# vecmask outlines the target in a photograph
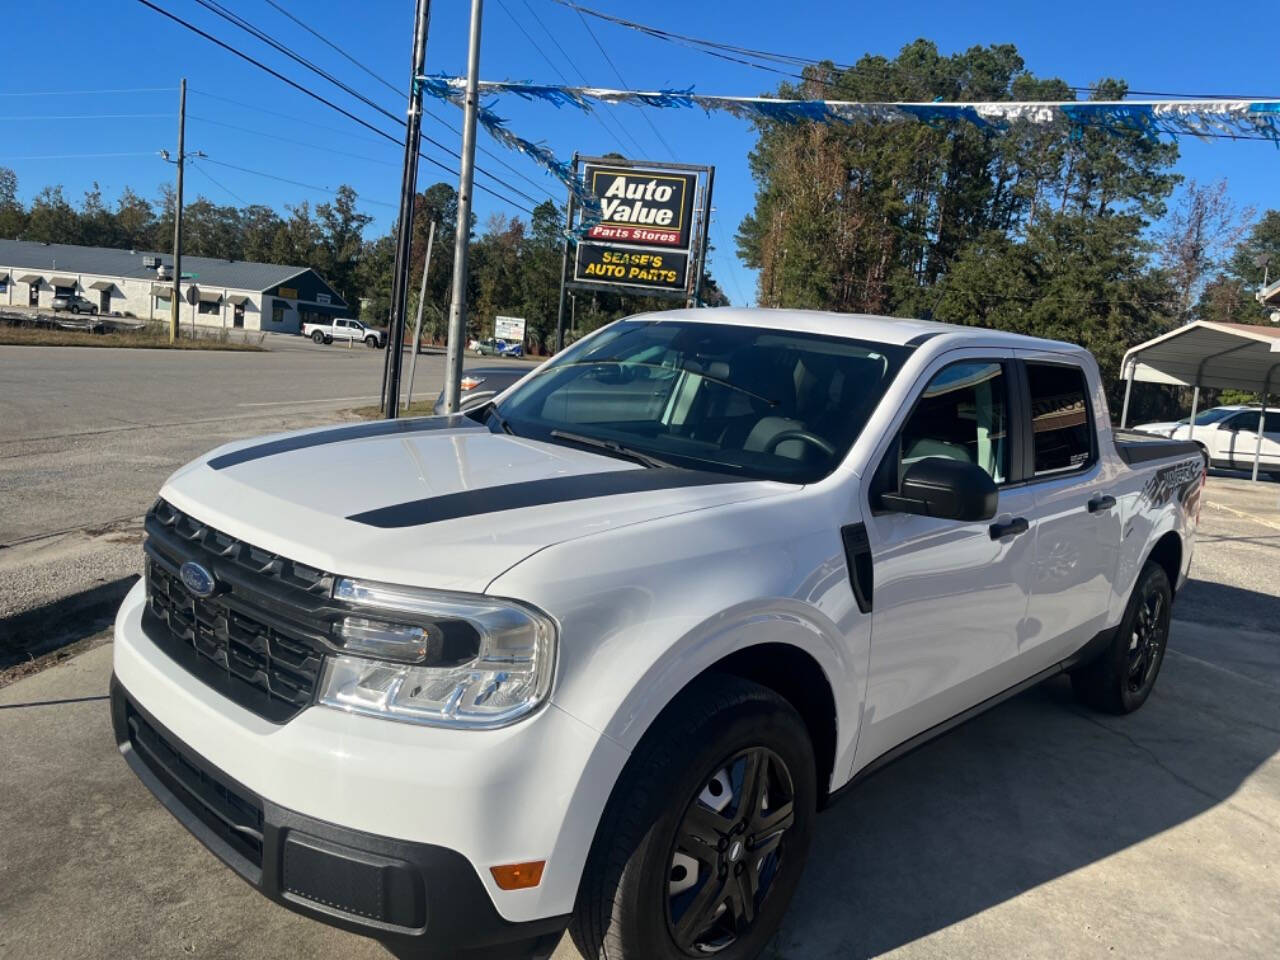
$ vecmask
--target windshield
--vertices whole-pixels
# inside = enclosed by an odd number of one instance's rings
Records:
[[[680,467],[728,472],[751,478],[806,483],[825,477],[844,457],[901,366],[909,348],[817,335],[701,322],[630,320],[618,322],[571,348],[507,396],[498,407],[495,427],[542,441],[585,447],[589,440],[602,441]]]
[[[1215,423],[1220,421],[1236,411],[1228,408],[1212,408],[1196,415],[1196,425],[1205,425]],[[1184,418],[1177,423],[1180,425],[1187,425],[1189,422],[1189,418]]]

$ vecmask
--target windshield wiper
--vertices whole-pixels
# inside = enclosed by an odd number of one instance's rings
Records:
[[[498,412],[495,401],[489,401],[483,409],[483,415],[486,425],[490,417],[495,420],[502,431],[509,435],[515,436],[517,435],[507,420]]]
[[[611,440],[554,429],[549,432],[552,438],[564,440],[607,452],[615,456],[632,460],[650,468],[676,468],[675,464]]]

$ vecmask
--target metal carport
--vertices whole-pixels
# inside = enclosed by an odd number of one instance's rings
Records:
[[[1126,384],[1120,426],[1127,426],[1130,395],[1134,381],[1193,387],[1191,422],[1193,433],[1201,387],[1257,391],[1261,393],[1262,404],[1252,476],[1256,482],[1263,435],[1266,430],[1267,402],[1273,384],[1280,384],[1280,329],[1255,325],[1196,321],[1134,347],[1125,353],[1121,368]]]

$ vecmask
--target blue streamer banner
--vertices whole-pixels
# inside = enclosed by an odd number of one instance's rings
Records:
[[[1146,136],[1267,139],[1280,146],[1280,100],[1155,100],[1020,102],[1015,101],[904,103],[812,100],[706,95],[687,90],[638,91],[578,86],[482,81],[477,85],[481,93],[494,97],[504,94],[590,112],[599,104],[669,109],[697,108],[726,113],[747,120],[791,124],[810,123],[841,124],[921,122],[932,125],[962,121],[998,135],[1026,125],[1060,127],[1066,135],[1077,135],[1084,126],[1120,132],[1139,132]],[[532,143],[511,132],[487,103],[478,110],[478,123],[500,142],[527,155],[565,184],[584,207],[584,228],[599,217],[599,202],[573,174],[571,167],[544,146]],[[419,77],[429,95],[463,106],[466,79],[443,76]]]

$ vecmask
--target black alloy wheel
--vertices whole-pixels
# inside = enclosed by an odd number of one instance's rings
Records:
[[[720,960],[756,960],[768,947],[798,886],[812,838],[817,798],[817,767],[809,731],[791,703],[767,687],[734,675],[707,673],[693,681],[667,707],[643,737],[615,786],[600,822],[583,875],[569,933],[580,954],[592,960],[684,960],[714,955]]]
[[[1164,658],[1169,635],[1173,594],[1168,574],[1160,564],[1149,560],[1139,574],[1124,615],[1106,649],[1095,659],[1074,669],[1071,673],[1072,686],[1077,698],[1095,709],[1114,714],[1127,714],[1141,707],[1153,690]]]
[[[684,953],[694,957],[717,953],[749,933],[774,883],[787,851],[787,835],[795,823],[794,785],[786,764],[776,753],[764,747],[752,747],[731,758],[720,768],[688,806],[673,845],[667,900],[667,920],[673,940]]]
[[[1129,692],[1136,695],[1149,686],[1163,656],[1168,635],[1170,615],[1170,607],[1163,592],[1148,584],[1148,589],[1141,599],[1131,630],[1128,654],[1128,669],[1126,681]]]

